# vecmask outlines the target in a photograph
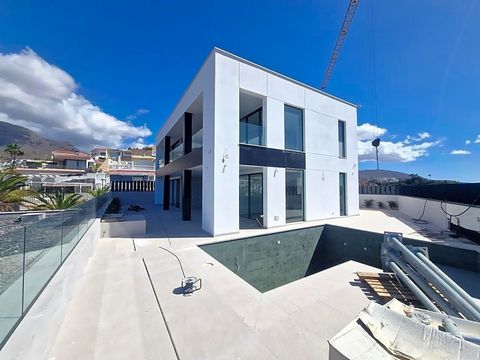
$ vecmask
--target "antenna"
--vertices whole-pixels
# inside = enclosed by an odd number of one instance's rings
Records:
[[[375,138],[372,142],[372,146],[375,147],[376,152],[376,156],[377,170],[379,170],[379,165],[378,152],[378,148],[380,144],[381,141],[380,138]]]

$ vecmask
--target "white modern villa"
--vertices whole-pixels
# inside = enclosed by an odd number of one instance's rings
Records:
[[[213,236],[236,232],[244,226],[260,226],[268,228],[284,225],[291,222],[308,221],[344,216],[357,215],[359,211],[356,137],[357,115],[356,107],[352,104],[253,63],[215,47],[157,135],[157,172],[155,204],[163,204],[164,209],[180,208],[182,220],[191,220],[192,216],[201,216],[202,228]]]

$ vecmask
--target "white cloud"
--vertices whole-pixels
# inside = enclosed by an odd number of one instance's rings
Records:
[[[467,145],[471,144],[471,140],[466,140],[465,143],[465,145]]]
[[[431,137],[431,134],[427,132],[420,132],[422,133],[418,133],[418,140],[421,140],[426,139]]]
[[[140,116],[145,115],[151,112],[147,109],[138,109],[135,113],[131,114],[126,117],[127,120],[132,120],[138,118]]]
[[[6,54],[0,53],[0,121],[4,121],[14,124],[27,127],[50,139],[65,140],[84,149],[99,145],[111,147],[121,147],[130,141],[150,136],[152,132],[145,126],[135,126],[128,122],[122,121],[103,111],[77,92],[78,86],[72,77],[65,71],[47,62],[31,49],[26,49],[18,53]]]
[[[475,144],[480,144],[480,135],[477,135],[477,137],[474,141]]]
[[[427,139],[431,137],[431,134],[427,132],[421,132],[416,135],[417,136],[412,136],[408,135],[404,141],[405,144],[410,144],[414,142],[419,142],[419,141]]]
[[[470,151],[466,150],[453,150],[449,153],[452,155],[470,155],[471,153]]]
[[[378,127],[378,126],[367,123],[366,123],[357,127],[357,139],[362,141],[369,140],[373,140],[374,138],[383,136],[387,131],[386,129]]]
[[[428,156],[428,150],[433,147],[441,144],[442,140],[426,141],[422,141],[432,136],[427,132],[422,132],[414,136],[408,136],[402,141],[381,141],[379,148],[379,160],[389,162],[406,162],[415,161],[418,157]],[[371,145],[371,141],[376,136],[380,137],[388,132],[387,129],[366,123],[359,126],[357,130],[358,138],[358,149],[359,161],[375,161],[376,157],[375,152],[375,148]]]
[[[138,138],[131,142],[126,145],[126,147],[138,149],[141,149],[147,146],[149,147],[153,147],[155,145],[153,144],[146,144],[143,138]]]

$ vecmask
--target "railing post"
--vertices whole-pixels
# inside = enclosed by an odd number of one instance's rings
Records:
[[[61,214],[61,234],[60,251],[60,260],[62,264],[63,262],[63,239],[64,231],[63,227],[64,223],[64,211],[62,211]]]
[[[23,316],[24,311],[25,297],[25,282],[26,262],[26,226],[23,226],[23,236],[23,255],[22,274],[22,308],[21,313]]]

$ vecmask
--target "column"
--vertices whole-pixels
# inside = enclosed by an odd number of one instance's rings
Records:
[[[163,188],[163,209],[165,210],[169,210],[170,200],[170,177],[171,176],[167,175],[165,177],[164,175]]]
[[[187,112],[184,115],[183,137],[184,147],[184,156],[192,151],[192,114]]]
[[[187,221],[191,221],[191,213],[192,181],[192,170],[184,170],[182,178],[182,220]]]

